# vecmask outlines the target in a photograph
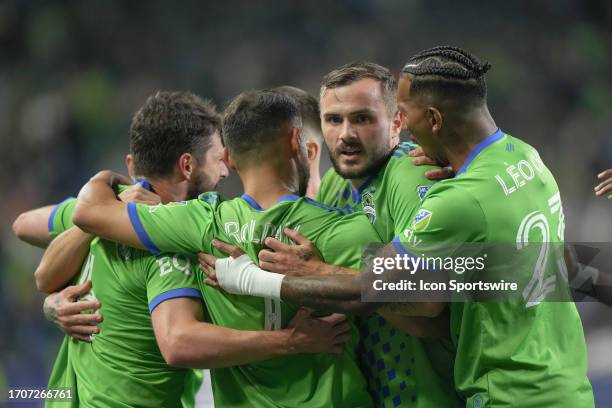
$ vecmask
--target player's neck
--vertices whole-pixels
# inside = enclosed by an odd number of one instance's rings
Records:
[[[316,169],[311,167],[310,172],[306,195],[307,196],[315,200],[320,187],[321,179],[319,170],[317,165]]]
[[[244,188],[244,193],[250,196],[263,208],[269,208],[276,204],[279,199],[289,194],[297,194],[298,189],[296,177],[294,177],[287,171],[279,171],[270,166],[259,166],[244,172],[239,172]]]
[[[485,106],[482,110],[475,112],[473,116],[469,117],[460,124],[453,125],[454,135],[450,138],[453,142],[446,145],[446,152],[450,165],[455,172],[459,171],[473,150],[486,138],[497,131],[498,127]]]
[[[163,204],[174,202],[182,201],[186,199],[187,189],[187,181],[177,182],[172,180],[151,178],[138,176],[147,180],[151,185],[152,189],[160,198]]]

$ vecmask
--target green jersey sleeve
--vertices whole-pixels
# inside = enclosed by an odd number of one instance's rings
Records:
[[[362,212],[359,212],[344,216],[327,229],[327,233],[323,235],[323,244],[317,246],[326,262],[330,262],[334,264],[350,268],[357,269],[361,267],[362,260],[364,251],[369,244],[382,242],[375,229]]]
[[[386,172],[386,177],[389,177],[388,183],[389,189],[387,193],[389,202],[389,213],[393,217],[394,232],[394,236],[398,236],[404,229],[410,225],[416,210],[421,204],[434,182],[425,177],[424,173],[436,167],[432,166],[415,166],[412,160],[401,148],[412,150],[417,146],[410,143],[401,143],[388,164],[397,168]]]
[[[144,246],[153,254],[164,252],[191,254],[201,252],[208,247],[207,243],[213,238],[214,212],[219,200],[218,193],[202,194],[198,199],[153,206],[133,203],[128,204],[128,214],[133,227]]]
[[[55,206],[50,215],[48,221],[48,229],[49,235],[53,238],[57,237],[60,234],[73,226],[72,218],[77,199],[73,197],[69,197]],[[121,185],[117,187],[120,193],[131,186]]]
[[[161,303],[172,298],[187,297],[201,299],[203,298],[199,289],[197,275],[194,270],[197,266],[197,261],[184,255],[174,254],[164,254],[149,258],[146,277],[146,284],[147,298],[149,306],[149,311],[151,312]]]
[[[53,238],[57,237],[60,234],[73,226],[72,217],[76,203],[76,198],[70,197],[61,202],[55,206],[50,214],[48,221],[48,229],[49,235]]]

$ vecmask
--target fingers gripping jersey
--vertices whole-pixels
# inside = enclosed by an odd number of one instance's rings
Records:
[[[450,341],[414,338],[396,329],[383,318],[376,314],[370,317],[358,319],[361,335],[361,365],[377,407],[452,407],[459,403],[454,391],[452,380],[452,365],[454,358],[454,351]],[[405,142],[399,144],[385,165],[365,182],[358,190],[354,189],[348,180],[342,179],[332,168],[327,172],[321,183],[320,196],[325,204],[332,204],[349,208],[355,205],[364,211],[384,242],[390,242],[412,219],[412,215],[428,192],[433,182],[425,178],[424,174],[432,166],[415,166],[408,155],[417,145]]]
[[[581,322],[574,304],[570,302],[533,302],[543,293],[536,293],[534,297],[528,293],[524,301],[502,302],[471,302],[451,304],[451,335],[457,350],[454,373],[456,387],[470,407],[518,406],[523,407],[590,407],[594,405],[592,391],[587,376],[587,358]],[[564,219],[559,191],[553,176],[542,162],[536,150],[520,140],[499,131],[481,142],[454,179],[445,180],[432,187],[414,219],[399,236],[409,252],[416,253],[423,248],[423,243],[454,242],[511,242],[520,246],[530,242],[540,244],[542,249],[563,241]],[[520,257],[520,264],[504,272],[509,276],[530,277],[542,269],[544,282],[560,273],[555,253],[551,250],[539,269],[533,256]],[[539,285],[534,285],[534,294]]]
[[[212,239],[216,238],[238,246],[258,264],[257,254],[264,246],[264,239],[271,235],[287,243],[290,241],[283,233],[284,226],[299,231],[314,243],[326,261],[348,267],[356,268],[360,267],[363,247],[367,244],[381,241],[363,214],[344,215],[343,211],[324,206],[312,200],[291,195],[285,196],[269,209],[262,209],[249,195],[223,202],[217,193],[206,193],[196,200],[159,206],[130,205],[128,211],[133,224],[142,241],[151,251],[170,251],[188,254],[207,252],[224,257],[211,246]],[[294,355],[235,367],[211,370],[215,404],[219,406],[246,407],[371,407],[371,399],[366,390],[365,381],[358,368],[355,348],[358,336],[356,331],[341,355],[322,354]],[[278,329],[285,328],[298,309],[293,305],[274,300],[242,295],[234,295],[203,285],[204,276],[200,276],[205,302],[213,322],[221,326],[246,330]]]

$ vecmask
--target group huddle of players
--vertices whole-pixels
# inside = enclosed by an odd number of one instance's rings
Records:
[[[414,254],[422,242],[512,242],[563,243],[563,212],[557,184],[533,147],[499,129],[487,109],[485,74],[490,67],[462,49],[447,46],[429,49],[409,58],[397,81],[388,69],[373,63],[351,63],[330,71],[322,80],[319,100],[294,87],[246,91],[233,98],[221,116],[210,103],[189,92],[157,92],[135,113],[129,131],[128,178],[109,171],[98,172],[83,188],[76,199],[22,213],[13,226],[20,239],[47,248],[35,275],[38,289],[48,294],[44,313],[66,333],[49,381],[49,388],[72,387],[73,402],[48,402],[47,406],[122,407],[165,407],[194,406],[203,368],[209,368],[216,407],[594,407],[592,388],[587,377],[587,352],[580,318],[573,302],[546,302],[541,282],[558,273],[553,257],[534,267],[530,259],[511,273],[534,279],[533,297],[520,302],[461,302],[367,303],[361,301],[362,254],[366,245],[381,242],[389,253]],[[245,191],[241,197],[225,200],[212,190],[232,169],[238,173]],[[532,171],[511,185],[495,178],[524,163],[534,163]],[[324,139],[334,166],[320,179],[319,163]],[[416,143],[399,141],[400,130],[407,130]]]

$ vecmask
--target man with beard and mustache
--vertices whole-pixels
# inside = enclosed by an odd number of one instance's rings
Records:
[[[567,276],[563,262],[564,218],[560,193],[554,177],[542,161],[536,149],[519,139],[504,133],[497,125],[488,109],[485,75],[492,65],[480,61],[470,53],[458,47],[440,46],[420,52],[409,59],[402,70],[398,90],[398,107],[403,117],[403,126],[422,147],[426,155],[451,166],[457,176],[432,186],[412,220],[400,227],[400,234],[378,255],[387,258],[422,259],[431,254],[454,257],[464,254],[462,244],[470,244],[469,255],[482,254],[482,246],[474,251],[475,244],[507,243],[503,258],[497,258],[478,278],[489,280],[503,275],[519,283],[518,297],[491,298],[485,291],[475,290],[464,300],[450,303],[450,336],[456,352],[453,369],[456,391],[466,407],[594,407],[593,394],[587,375],[587,354],[580,317],[573,302],[568,301]],[[213,262],[217,273],[207,272],[229,292],[258,295],[262,292],[244,290],[235,284],[236,277],[243,278],[247,270],[249,279],[273,282],[280,287],[267,288],[268,293],[280,293],[280,299],[312,307],[325,306],[327,310],[364,312],[382,307],[380,303],[362,302],[363,290],[371,287],[372,267],[368,266],[362,273],[312,261],[291,268],[293,277],[267,272],[252,264],[234,249],[225,245],[232,258]],[[426,305],[408,301],[394,304],[393,310],[416,316],[439,314],[445,306],[443,302]],[[391,266],[384,272],[391,283],[408,274],[447,275],[432,272],[422,265],[412,270]],[[313,271],[319,276],[296,276],[294,269],[302,273]],[[509,263],[508,248],[520,251]],[[447,273],[459,275],[466,271],[449,267]],[[531,253],[524,251],[527,244],[538,249]]]
[[[224,202],[217,193],[202,194],[199,198],[176,205],[163,205],[152,207],[130,203],[126,205],[116,200],[112,188],[114,175],[110,172],[100,172],[80,192],[74,215],[75,224],[91,233],[135,247],[148,249],[155,254],[165,251],[186,254],[215,251],[212,240],[216,237],[237,245],[255,261],[266,237],[274,236],[288,243],[282,229],[288,227],[298,230],[318,246],[324,259],[345,266],[360,266],[363,245],[380,241],[376,231],[362,214],[345,215],[340,210],[322,205],[305,197],[309,167],[299,108],[292,98],[280,92],[267,90],[244,92],[232,100],[224,115],[223,130],[227,161],[237,172],[242,181],[245,195]],[[211,369],[211,375],[216,406],[240,407],[301,406],[316,407],[372,407],[372,400],[366,389],[366,383],[357,363],[356,348],[358,340],[357,330],[352,327],[338,335],[338,354],[291,355],[229,368]],[[204,284],[205,275],[200,271],[201,290],[213,323],[235,329],[281,331],[298,312],[298,307],[272,299],[279,295],[271,293],[263,297],[235,296]],[[262,289],[273,286],[269,281],[242,281],[247,287],[256,286]]]
[[[396,101],[397,83],[388,68],[369,62],[357,62],[342,66],[329,73],[322,79],[320,97],[322,129],[333,166],[323,177],[317,201],[346,211],[363,210],[384,242],[389,242],[403,231],[402,225],[409,223],[433,182],[423,175],[427,170],[430,177],[439,178],[445,175],[444,170],[428,166],[417,168],[409,156],[418,146],[409,142],[399,142],[402,120]],[[453,392],[451,344],[449,340],[413,337],[405,332],[428,336],[449,322],[444,314],[434,322],[425,319],[416,326],[406,325],[407,319],[383,308],[376,314],[358,319],[361,331],[362,367],[377,406],[409,406],[413,407],[452,406],[457,402]],[[260,266],[266,270],[282,273],[293,270],[302,274],[306,269],[295,254],[301,251],[307,253],[308,242],[298,235],[288,230],[288,235],[302,245],[291,247],[269,238],[265,244],[276,251],[264,250],[259,254]]]
[[[204,312],[195,271],[197,262],[183,256],[168,254],[155,256],[94,237],[73,226],[71,221],[75,202],[69,199],[56,207],[49,217],[49,232],[56,237],[47,250],[35,275],[40,290],[47,291],[57,290],[75,277],[79,285],[66,288],[46,302],[46,314],[60,313],[72,323],[68,329],[74,337],[88,342],[76,343],[65,337],[49,381],[49,388],[70,387],[72,406],[193,406],[198,384],[193,371],[168,366],[208,368],[242,364],[300,352],[338,351],[342,337],[337,338],[349,328],[338,315],[319,320],[300,313],[288,329],[272,332],[228,329],[203,322]],[[141,177],[142,186],[159,194],[148,193],[147,201],[167,203],[195,197],[199,191],[211,189],[228,174],[220,136],[220,117],[209,103],[190,93],[160,92],[148,99],[143,107],[135,114],[130,127],[130,153],[127,163],[131,173]],[[101,314],[79,314],[73,311],[98,309]],[[82,294],[80,302],[65,301],[64,296],[73,301]],[[59,306],[63,299],[67,306]]]

